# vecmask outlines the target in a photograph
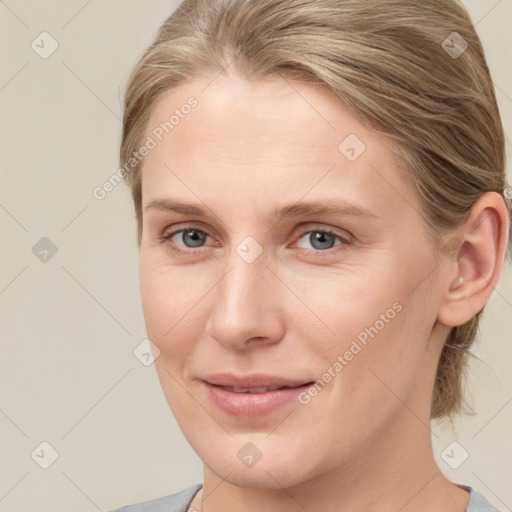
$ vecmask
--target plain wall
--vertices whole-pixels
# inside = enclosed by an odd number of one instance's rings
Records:
[[[121,128],[121,97],[128,74],[164,19],[176,8],[177,1],[91,0],[8,0],[0,3],[1,66],[0,71],[0,140],[1,154],[0,221],[2,230],[0,277],[1,337],[0,378],[0,511],[19,512],[111,510],[119,506],[170,494],[202,481],[202,462],[187,444],[168,407],[153,366],[144,366],[132,352],[146,336],[139,294],[136,229],[129,189],[121,183],[101,201],[92,197],[94,188],[102,185],[116,170]],[[434,451],[442,470],[454,481],[474,486],[499,508],[509,511],[512,504],[512,449],[510,439],[512,420],[511,330],[512,326],[512,272],[508,264],[485,312],[475,353],[482,359],[471,363],[470,385],[476,416],[457,419],[454,431],[447,425],[434,425]],[[507,151],[510,162],[512,125],[512,30],[512,0],[465,0],[486,52],[508,138]],[[458,469],[451,469],[440,455],[455,439],[470,455]],[[39,34],[45,30],[59,43],[56,52],[44,59],[30,45],[35,40],[40,52],[50,50],[50,38],[41,44]],[[57,451],[59,457],[45,470],[39,464],[52,454],[45,441]]]

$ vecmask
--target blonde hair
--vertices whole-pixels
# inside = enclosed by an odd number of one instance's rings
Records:
[[[477,199],[487,191],[503,194],[506,187],[504,134],[493,85],[480,40],[465,8],[456,0],[256,0],[184,0],[173,14],[162,24],[154,41],[139,60],[127,83],[120,160],[124,165],[141,145],[151,111],[164,93],[190,79],[223,72],[230,64],[239,76],[252,80],[280,78],[327,86],[365,123],[395,141],[403,170],[417,189],[422,201],[422,214],[439,254],[443,253],[441,234],[462,225]],[[476,335],[482,310],[468,322],[451,329],[440,357],[432,398],[431,417],[438,418],[469,411],[463,397],[463,383],[470,347]],[[142,237],[141,162],[123,176],[132,191],[138,228],[138,244]],[[511,256],[510,242],[506,258]]]

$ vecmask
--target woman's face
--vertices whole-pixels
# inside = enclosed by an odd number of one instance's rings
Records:
[[[440,279],[415,190],[398,170],[389,139],[365,127],[325,89],[284,81],[250,83],[236,78],[213,77],[188,82],[164,96],[151,114],[144,140],[149,143],[142,170],[143,231],[140,252],[141,291],[148,336],[160,351],[155,363],[164,394],[186,438],[208,468],[233,484],[250,487],[288,487],[347,466],[354,475],[386,457],[387,450],[398,450],[409,439],[429,438],[429,413],[434,374],[446,327],[436,322],[441,293]],[[220,384],[236,386],[238,391],[221,388]],[[260,389],[289,385],[280,391]]]

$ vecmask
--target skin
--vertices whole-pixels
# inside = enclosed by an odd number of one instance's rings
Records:
[[[142,169],[143,207],[156,200],[171,198],[205,207],[209,218],[152,208],[144,210],[140,260],[140,286],[148,336],[161,352],[154,362],[166,398],[185,437],[204,462],[203,488],[192,502],[193,509],[211,511],[267,511],[340,510],[392,512],[464,511],[470,495],[444,477],[433,458],[430,431],[430,405],[435,373],[442,345],[451,327],[466,322],[482,308],[494,289],[505,254],[508,220],[504,199],[494,192],[480,197],[463,227],[445,237],[466,242],[465,250],[436,262],[415,189],[398,169],[390,139],[369,129],[325,88],[279,80],[251,83],[234,76],[214,75],[187,82],[165,94],[152,112],[145,137],[193,95],[199,103],[144,159]],[[220,371],[241,374],[264,373],[313,381],[320,378],[365,327],[371,326],[397,302],[402,308],[307,406],[295,401],[268,415],[248,419],[229,416],[212,405],[199,378]],[[369,209],[375,218],[330,214],[274,219],[272,209],[302,201],[335,199],[343,199]],[[351,133],[365,143],[366,150],[352,162],[337,147]],[[248,235],[256,239],[264,252],[250,264],[235,251]],[[242,464],[236,453],[250,441],[263,456],[252,468]],[[312,234],[329,228],[348,238],[348,245],[334,235],[319,245]],[[201,245],[185,235],[191,227],[209,233]],[[186,229],[166,240],[163,236],[179,228]],[[185,255],[173,251],[171,247],[183,248]]]

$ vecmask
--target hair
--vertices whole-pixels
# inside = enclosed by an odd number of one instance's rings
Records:
[[[230,0],[184,0],[161,26],[153,42],[142,55],[127,82],[124,103],[123,131],[120,152],[121,165],[125,165],[141,146],[152,110],[164,94],[191,79],[224,73],[229,67],[246,80],[284,79],[328,87],[364,124],[394,140],[400,168],[419,192],[426,228],[435,243],[436,258],[447,251],[441,235],[462,226],[474,204],[483,193],[494,191],[503,195],[507,187],[505,169],[505,137],[492,81],[481,43],[466,8],[457,0]],[[451,329],[441,353],[432,394],[431,418],[451,417],[456,413],[471,413],[463,393],[470,347],[476,336],[482,309],[470,321]],[[142,234],[141,162],[137,161],[123,176],[132,191],[140,246]],[[509,234],[506,258],[510,259],[512,251]],[[511,204],[505,201],[510,216]]]

